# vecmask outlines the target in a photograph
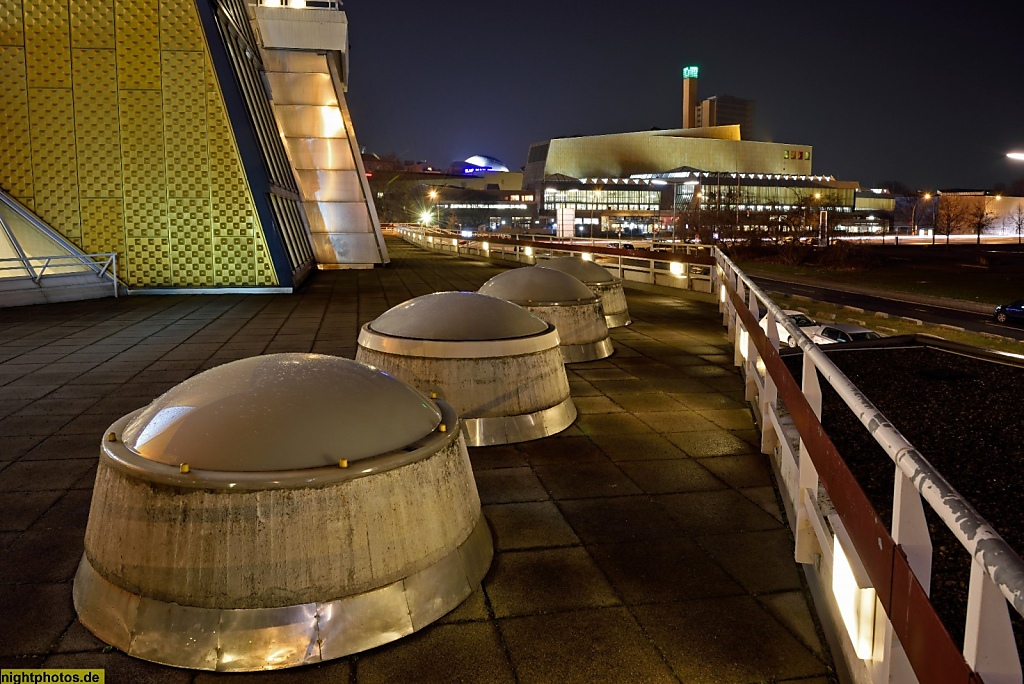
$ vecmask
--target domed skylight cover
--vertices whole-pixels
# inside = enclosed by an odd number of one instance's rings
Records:
[[[479,289],[480,293],[502,298],[521,305],[560,303],[579,303],[593,301],[596,297],[586,285],[573,276],[552,269],[532,267],[509,270],[491,278]]]
[[[381,315],[368,326],[372,331],[380,334],[411,339],[446,341],[477,341],[525,338],[543,333],[548,330],[548,324],[525,309],[504,299],[474,292],[443,292],[421,296],[398,305]]]
[[[253,357],[225,364],[192,377],[157,398],[128,423],[121,438],[125,446],[150,461],[176,466],[186,463],[193,469],[230,472],[265,472],[336,466],[342,459],[359,460],[405,448],[433,432],[441,420],[441,411],[427,396],[382,371],[348,359],[324,355],[293,353]]]

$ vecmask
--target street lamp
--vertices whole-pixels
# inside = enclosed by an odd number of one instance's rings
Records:
[[[912,212],[910,224],[912,235],[917,235],[917,228],[915,220],[916,216],[916,210],[920,203],[920,199],[927,201],[931,199],[931,193],[926,193],[920,198],[915,198],[914,204],[912,208]],[[898,233],[895,240],[898,245]],[[933,229],[933,245],[935,235]]]
[[[827,246],[827,211],[820,208],[819,205],[819,238],[818,238],[820,246]],[[821,193],[814,193],[813,197],[816,203],[820,201],[821,197]],[[822,220],[823,214],[825,218],[825,224],[823,224]]]
[[[437,201],[438,197],[438,193],[436,189],[431,189],[428,193],[428,195],[432,201],[434,201],[437,212],[437,228],[440,229],[441,225],[440,205]]]

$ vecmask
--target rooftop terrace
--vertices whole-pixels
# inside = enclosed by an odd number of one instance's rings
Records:
[[[453,612],[420,632],[375,650],[316,666],[272,673],[221,675],[166,668],[109,651],[77,622],[71,600],[72,579],[81,555],[100,441],[110,423],[199,371],[236,359],[274,352],[311,352],[354,357],[359,326],[409,298],[441,290],[476,289],[502,267],[426,252],[391,240],[392,267],[372,270],[319,272],[299,294],[133,297],[0,310],[0,644],[0,667],[105,668],[109,682],[204,682],[219,676],[237,681],[458,682],[825,682],[834,679],[779,506],[767,455],[763,456],[720,315],[710,296],[626,291],[633,325],[611,331],[615,352],[609,359],[566,367],[579,419],[558,436],[516,445],[469,449],[480,493],[495,539],[496,557],[482,587]]]

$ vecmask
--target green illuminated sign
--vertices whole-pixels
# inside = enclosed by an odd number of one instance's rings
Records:
[[[689,66],[683,68],[683,79],[695,78],[694,79],[698,78],[698,66]]]

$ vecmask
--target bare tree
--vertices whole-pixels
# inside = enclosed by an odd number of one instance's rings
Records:
[[[977,238],[977,244],[981,244],[981,236],[983,232],[991,226],[995,218],[993,213],[988,210],[985,200],[983,198],[982,202],[970,207],[967,213],[967,219]]]
[[[936,233],[946,235],[946,244],[949,244],[949,236],[954,233],[964,232],[970,224],[969,209],[967,204],[957,197],[949,196],[939,197],[938,206],[935,217],[935,230],[932,241],[934,245]]]
[[[1024,233],[1024,203],[1018,202],[1014,209],[1009,212],[1003,219],[1008,221],[1018,236],[1018,243],[1021,244],[1022,233]]]
[[[894,222],[906,222],[910,235],[916,234],[919,225],[934,225],[934,214],[935,204],[932,193],[922,193],[897,198],[894,216]]]

